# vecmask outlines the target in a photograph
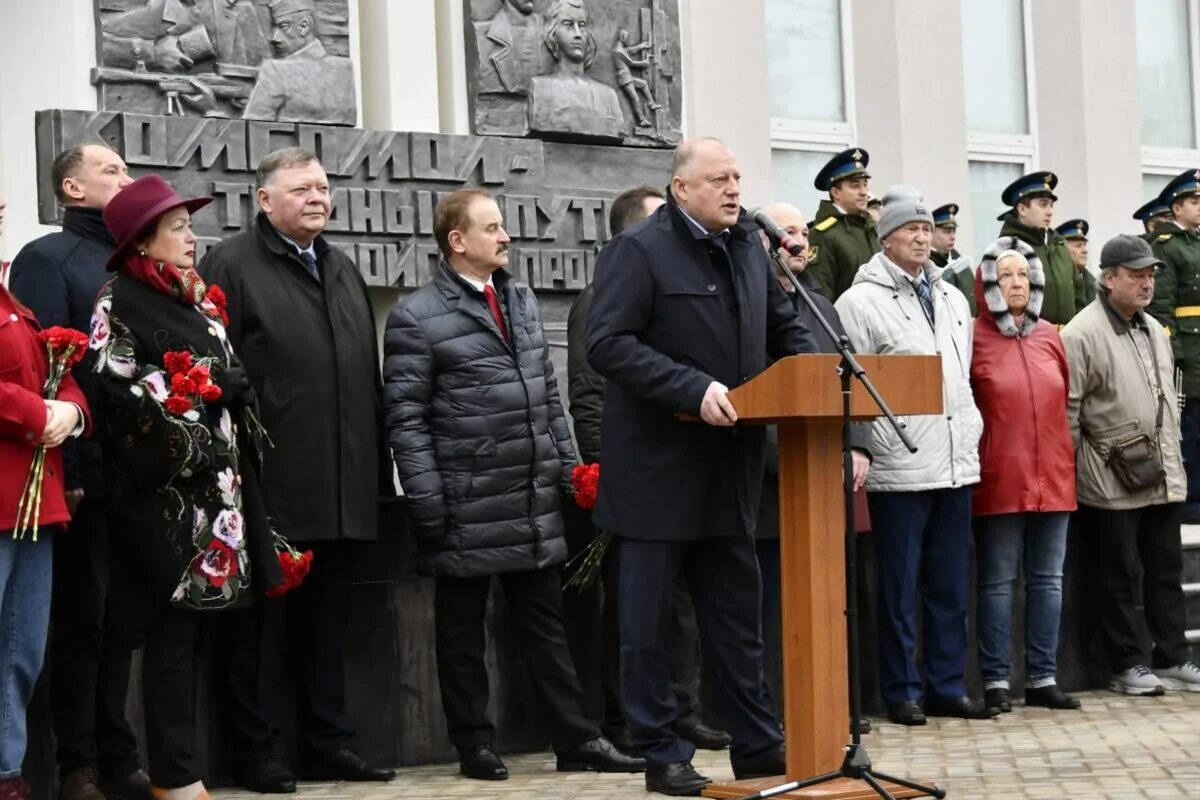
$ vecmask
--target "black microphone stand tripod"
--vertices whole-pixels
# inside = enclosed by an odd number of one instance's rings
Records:
[[[861,740],[860,721],[861,717],[860,662],[857,566],[857,535],[854,524],[853,469],[850,441],[852,379],[857,379],[882,411],[906,448],[914,454],[917,448],[853,355],[848,337],[837,333],[813,301],[810,295],[777,252],[781,245],[797,256],[803,248],[789,239],[782,240],[772,231],[766,230],[772,249],[773,262],[780,273],[787,277],[820,326],[834,343],[842,360],[838,369],[841,384],[842,406],[842,446],[844,525],[844,541],[846,580],[847,654],[850,702],[850,743],[844,748],[846,754],[839,770],[801,780],[789,782],[742,797],[737,800],[760,800],[843,778],[865,781],[883,800],[896,800],[880,781],[885,781],[937,798],[945,798],[945,790],[874,771],[870,758]]]

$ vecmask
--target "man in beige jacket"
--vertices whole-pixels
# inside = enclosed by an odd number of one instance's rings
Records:
[[[1070,370],[1068,417],[1076,447],[1079,528],[1085,545],[1085,562],[1095,585],[1101,638],[1113,674],[1109,689],[1129,695],[1161,695],[1165,689],[1200,692],[1200,668],[1187,660],[1180,529],[1186,482],[1181,456],[1178,408],[1174,400],[1171,346],[1162,325],[1143,311],[1153,298],[1155,270],[1162,264],[1140,237],[1122,234],[1105,244],[1100,257],[1102,280],[1098,296],[1061,330]],[[1163,475],[1134,490],[1118,476],[1110,455],[1139,434],[1150,438],[1143,452],[1159,453]],[[1138,571],[1144,570],[1143,593],[1145,620],[1155,646],[1149,659],[1140,642],[1136,592]]]

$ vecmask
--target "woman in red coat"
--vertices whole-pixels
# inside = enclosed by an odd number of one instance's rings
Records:
[[[1076,508],[1074,450],[1066,416],[1069,376],[1063,345],[1053,325],[1039,318],[1044,290],[1044,271],[1032,248],[1014,237],[1000,237],[985,253],[975,280],[980,316],[975,320],[971,377],[976,402],[985,423],[979,447],[981,482],[974,488],[972,509],[976,536],[979,657],[987,706],[1010,712],[1011,634],[1012,597],[1023,562],[1026,579],[1025,627],[1026,705],[1063,709],[1079,708],[1079,701],[1058,688],[1056,679],[1063,569],[1070,512]]]
[[[48,359],[35,317],[0,284],[0,800],[27,800],[30,791],[20,774],[26,746],[25,711],[43,662],[48,628],[51,592],[51,530],[70,519],[64,493],[60,445],[69,437],[83,433],[86,423],[86,400],[68,371],[62,380],[56,400],[45,400],[42,393],[48,370]],[[37,540],[28,532],[16,532],[18,504],[38,445],[47,446]],[[2,231],[4,203],[0,200],[0,227]]]

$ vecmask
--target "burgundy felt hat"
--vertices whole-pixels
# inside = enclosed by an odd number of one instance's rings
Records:
[[[167,181],[157,174],[149,174],[129,184],[115,195],[106,206],[103,212],[104,222],[118,245],[105,265],[109,271],[115,271],[122,262],[126,253],[130,250],[145,231],[163,214],[178,207],[186,207],[190,214],[212,202],[213,197],[202,197],[186,199],[177,194]]]

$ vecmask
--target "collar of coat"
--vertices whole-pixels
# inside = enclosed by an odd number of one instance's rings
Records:
[[[257,227],[260,239],[270,252],[284,258],[291,258],[302,265],[303,263],[297,251],[270,222],[265,213],[259,212],[256,218]],[[319,262],[329,266],[325,259],[326,252],[330,249],[330,245],[323,235],[318,235],[314,240],[311,246]],[[326,274],[325,281],[329,282],[332,276]],[[307,275],[307,266],[305,270]]]
[[[1137,311],[1131,319],[1127,320],[1122,315],[1113,305],[1107,288],[1102,281],[1098,283],[1096,301],[1105,309],[1108,319],[1115,335],[1123,335],[1134,328],[1149,328],[1145,312],[1141,310]]]
[[[1057,232],[1051,229],[1036,228],[1025,225],[1019,221],[1015,211],[1010,210],[1000,217],[1002,221],[1002,227],[1000,233],[1001,237],[1015,236],[1035,247],[1049,246],[1057,242],[1065,241]]]
[[[67,206],[64,212],[63,221],[63,230],[95,242],[111,249],[115,249],[116,243],[111,233],[104,222],[102,210],[83,206]]]
[[[702,232],[688,220],[677,203],[669,186],[665,193],[666,201],[665,205],[672,224],[677,233],[698,241],[711,240],[714,235]],[[757,227],[749,217],[744,208],[739,208],[738,222],[726,229],[730,236],[730,244],[737,242],[746,242],[757,231]]]
[[[990,245],[983,255],[975,281],[977,304],[986,307],[991,315],[992,320],[1005,337],[1026,337],[1037,324],[1044,299],[1045,277],[1044,268],[1033,247],[1016,236],[1001,236]],[[1022,326],[1019,330],[999,287],[997,257],[1008,250],[1016,251],[1026,258],[1029,266],[1029,301]]]
[[[866,212],[860,212],[851,214],[842,212],[829,198],[820,200],[816,213],[813,218],[814,225],[831,217],[868,228],[873,228],[875,224],[873,218]]]

